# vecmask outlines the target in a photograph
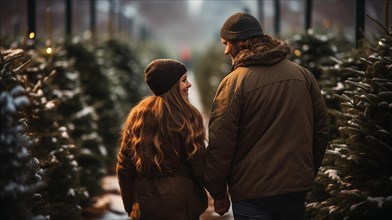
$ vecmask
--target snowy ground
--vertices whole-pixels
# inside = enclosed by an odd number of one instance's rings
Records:
[[[118,184],[116,176],[108,176],[103,179],[103,188],[105,192],[103,196],[99,197],[94,205],[89,212],[88,216],[85,216],[84,220],[129,220],[124,210],[121,198]],[[200,220],[233,220],[231,208],[228,213],[221,217],[214,212],[213,204],[213,200],[209,196],[209,206],[205,212],[201,216]],[[189,92],[189,98],[191,103],[197,108],[201,111],[202,107],[196,83],[194,78],[194,74],[190,71],[188,73],[188,79],[192,85]],[[207,118],[204,118],[205,122],[209,122]]]

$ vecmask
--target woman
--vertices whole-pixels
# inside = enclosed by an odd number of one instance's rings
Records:
[[[170,59],[159,59],[151,62],[145,69],[145,80],[154,95],[145,98],[131,110],[122,128],[121,147],[118,157],[117,172],[124,208],[132,219],[174,219],[179,220],[198,219],[207,207],[207,200],[206,193],[202,185],[203,172],[205,159],[205,132],[202,117],[199,111],[188,102],[188,89],[192,86],[187,79],[187,69],[181,62]]]

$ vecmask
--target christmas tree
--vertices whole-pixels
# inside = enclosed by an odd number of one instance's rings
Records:
[[[111,128],[105,135],[108,148],[108,155],[107,162],[108,170],[113,175],[115,170],[114,168],[117,161],[117,154],[119,147],[118,143],[119,137],[119,132],[124,121],[130,109],[140,101],[142,97],[148,95],[147,85],[144,82],[144,70],[139,60],[138,54],[135,51],[130,45],[113,39],[105,42],[100,46],[97,49],[96,55],[98,60],[100,60],[99,65],[102,72],[106,79],[106,85],[110,90],[110,100],[107,101],[114,104],[111,107],[106,109],[106,117],[111,117],[112,119],[101,120],[100,123],[103,127]]]
[[[43,179],[45,183],[45,187],[40,191],[43,201],[33,206],[33,213],[42,214],[48,216],[52,219],[79,219],[81,209],[80,204],[88,195],[86,190],[80,186],[79,177],[80,168],[74,153],[75,146],[68,133],[68,128],[64,125],[60,123],[62,117],[57,111],[59,100],[54,97],[53,93],[57,91],[50,87],[50,80],[57,75],[51,64],[53,58],[50,54],[36,53],[36,49],[29,52],[32,61],[26,69],[26,70],[20,73],[19,79],[30,101],[30,106],[24,110],[29,137],[33,140],[29,150],[40,162],[43,173]]]
[[[370,48],[371,54],[359,59],[363,68],[345,68],[340,71],[348,76],[344,83],[344,93],[334,95],[341,104],[341,117],[339,132],[341,137],[333,141],[330,148],[327,152],[319,179],[319,184],[325,186],[326,197],[324,201],[308,204],[309,215],[313,219],[392,219],[392,185],[391,180],[392,172],[391,168],[392,144],[392,92],[392,32],[383,26],[385,36]]]
[[[42,179],[43,173],[38,160],[29,153],[28,148],[31,144],[32,140],[26,133],[25,119],[22,111],[31,104],[25,93],[24,89],[20,84],[15,74],[26,65],[17,61],[24,56],[23,50],[17,49],[13,50],[1,51],[0,60],[0,147],[0,163],[1,177],[0,185],[1,217],[5,219],[27,219],[46,219],[41,215],[33,215],[31,208],[31,204],[36,204],[42,201],[42,197],[38,190],[42,189],[44,183]]]

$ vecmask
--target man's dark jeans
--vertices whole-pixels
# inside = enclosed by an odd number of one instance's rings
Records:
[[[233,202],[232,207],[235,220],[304,220],[305,204],[305,198],[306,192],[297,192],[293,193],[274,196],[258,198],[254,199]]]

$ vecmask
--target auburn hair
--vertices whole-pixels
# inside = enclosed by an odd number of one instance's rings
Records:
[[[187,153],[187,160],[204,147],[205,135],[205,130],[202,117],[200,113],[194,106],[190,104],[189,100],[181,94],[180,89],[179,82],[178,82],[165,93],[159,96],[148,96],[141,101],[134,107],[130,111],[123,125],[121,133],[121,150],[128,152],[136,167],[137,171],[141,172],[142,169],[148,172],[157,169],[161,171],[160,164],[164,157],[162,147],[167,146],[171,146],[176,138],[181,138],[181,143],[191,147],[192,151]]]

